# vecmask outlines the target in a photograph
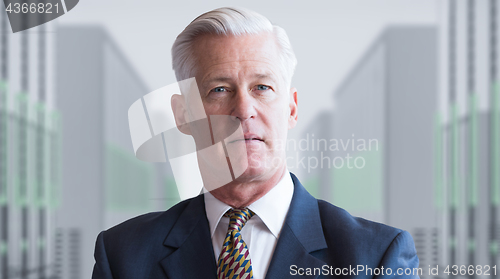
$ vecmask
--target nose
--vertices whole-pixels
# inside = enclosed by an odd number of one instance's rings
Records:
[[[238,90],[237,94],[234,96],[232,110],[231,115],[243,121],[251,119],[256,117],[255,101],[253,97],[251,96],[250,92],[243,90]]]

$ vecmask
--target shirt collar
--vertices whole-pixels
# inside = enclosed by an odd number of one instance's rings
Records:
[[[293,183],[289,171],[287,169],[281,180],[267,193],[261,198],[247,207],[251,210],[258,216],[276,238],[278,237],[285,220],[291,201],[293,194]],[[210,227],[210,232],[212,237],[222,217],[231,207],[216,198],[209,192],[204,192],[205,208]]]

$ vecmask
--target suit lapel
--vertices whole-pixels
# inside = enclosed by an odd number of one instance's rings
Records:
[[[266,278],[284,278],[291,274],[290,266],[295,265],[299,268],[320,268],[326,263],[310,254],[312,252],[327,248],[322,228],[317,200],[307,192],[295,176],[291,174],[294,185],[294,192],[288,213],[283,227],[267,273]],[[314,276],[309,276],[305,275],[305,278],[317,278],[318,275]]]
[[[214,257],[214,252],[209,231],[209,225],[206,216],[203,195],[200,195],[192,200],[180,216],[177,222],[165,240],[164,245],[176,250],[160,261],[160,264],[169,278],[216,278],[216,261]]]
[[[321,224],[317,200],[308,193],[295,176],[291,174],[294,185],[294,192],[288,213],[267,273],[266,278],[284,278],[291,274],[290,266],[295,265],[299,268],[320,268],[326,263],[311,255],[312,252],[327,248]],[[169,278],[216,278],[216,263],[205,210],[203,195],[199,195],[191,201],[181,215],[164,242],[165,246],[175,250],[159,262]],[[317,278],[317,276],[306,276],[304,278]]]

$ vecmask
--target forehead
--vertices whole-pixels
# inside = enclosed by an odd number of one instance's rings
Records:
[[[205,35],[198,38],[194,44],[194,53],[196,61],[196,76],[203,79],[208,75],[212,76],[222,72],[226,75],[234,70],[245,68],[253,71],[259,74],[269,74],[269,72],[277,73],[279,64],[279,56],[278,47],[274,35],[267,32],[259,34],[254,34],[237,36],[215,35]]]

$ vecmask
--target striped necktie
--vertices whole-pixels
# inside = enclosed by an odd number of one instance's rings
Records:
[[[217,271],[218,279],[249,279],[253,278],[253,274],[249,252],[246,244],[242,239],[240,232],[245,224],[255,213],[248,209],[231,209],[226,212],[224,216],[229,217],[230,221],[226,237],[224,240],[223,246],[218,261],[218,266]]]

